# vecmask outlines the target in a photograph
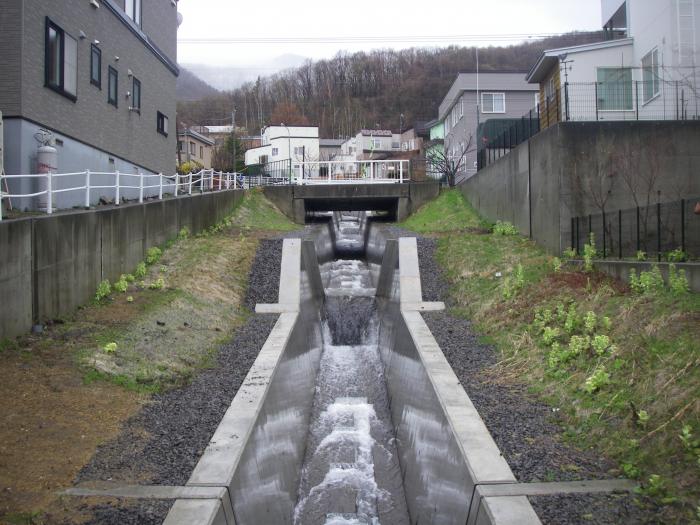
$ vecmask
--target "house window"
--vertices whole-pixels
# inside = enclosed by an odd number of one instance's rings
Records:
[[[75,101],[77,93],[77,40],[66,33],[50,19],[46,18],[45,47],[45,86]]]
[[[535,103],[534,108],[535,106],[535,111],[537,112],[539,111],[540,97],[540,93],[538,92],[534,94],[535,99]]]
[[[482,113],[505,113],[505,93],[482,93]]]
[[[125,9],[127,15],[136,25],[141,26],[141,17],[142,13],[141,4],[141,0],[126,0]]]
[[[298,156],[304,155],[305,151],[304,147],[302,146],[300,147],[294,147],[294,155],[300,155]]]
[[[190,154],[194,156],[195,154],[196,156],[196,145],[194,142],[190,142],[189,144],[190,148]]]
[[[132,96],[132,100],[131,109],[140,113],[141,107],[141,82],[134,77],[133,80]]]
[[[108,72],[108,103],[118,107],[118,71],[109,65]]]
[[[377,149],[381,147],[381,139],[372,139],[372,147],[373,149]]]
[[[277,148],[272,148],[271,154],[273,155],[271,156],[277,156],[279,153],[279,149]]]
[[[598,109],[602,111],[628,111],[633,110],[633,97],[632,70],[629,68],[597,68],[598,90]]]
[[[178,141],[178,151],[183,152],[184,150],[184,146],[183,141]]]
[[[200,146],[200,151],[199,156],[202,160],[204,157],[204,150],[203,146]]]
[[[91,46],[91,57],[90,78],[91,84],[101,89],[101,52],[100,48],[93,44]]]
[[[168,135],[168,117],[161,112],[157,112],[157,132],[167,137]]]
[[[659,60],[658,49],[655,49],[642,58],[643,84],[643,96],[644,104],[659,94],[660,90],[659,71]]]

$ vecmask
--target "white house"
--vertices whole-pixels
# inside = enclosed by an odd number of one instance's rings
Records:
[[[319,131],[317,126],[269,126],[263,130],[261,137],[261,146],[247,150],[245,154],[245,166],[281,161],[290,161],[294,162],[307,161],[318,161],[320,157]]]
[[[607,41],[545,51],[526,77],[528,82],[540,85],[540,111],[543,127],[564,120],[634,120],[639,119],[658,120],[691,119],[700,118],[698,92],[700,73],[698,69],[698,37],[700,33],[700,0],[602,0],[602,22]]]
[[[356,136],[349,139],[341,146],[341,155],[345,158],[353,158],[353,160],[372,160],[381,159],[383,154],[393,152],[401,151],[401,135],[394,133],[390,130],[373,129],[362,129]]]

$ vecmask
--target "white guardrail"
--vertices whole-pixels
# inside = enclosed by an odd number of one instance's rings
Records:
[[[147,198],[163,199],[164,195],[179,195],[190,194],[194,191],[217,191],[248,187],[256,184],[247,183],[240,174],[217,172],[213,170],[203,170],[197,173],[167,176],[162,174],[134,174],[115,172],[100,172],[88,170],[82,172],[15,175],[0,175],[0,189],[8,189],[8,181],[19,180],[37,180],[38,191],[27,193],[10,193],[6,191],[0,191],[0,220],[3,220],[3,200],[39,198],[38,210],[51,214],[58,208],[54,205],[56,195],[71,192],[84,192],[83,206],[89,208],[94,198],[93,190],[105,190],[114,197],[114,204],[119,205],[127,190],[131,190],[134,199],[141,203]],[[73,179],[80,178],[84,181],[82,185],[63,187],[60,182],[69,177]],[[112,179],[113,184],[104,184],[105,180]],[[103,192],[97,199],[105,197]],[[139,179],[135,184],[134,179]]]
[[[346,161],[340,161],[316,161],[292,162],[292,172],[291,183],[296,184],[363,183],[399,183],[410,182],[410,160],[380,160]]]

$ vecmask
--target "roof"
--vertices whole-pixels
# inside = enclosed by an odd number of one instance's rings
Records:
[[[527,75],[527,82],[539,84],[543,80],[553,67],[559,63],[560,57],[578,53],[625,46],[633,44],[633,38],[627,38],[623,39],[613,40],[553,49],[544,51],[537,63],[531,69]]]
[[[345,142],[345,140],[343,139],[319,139],[320,148],[321,147],[338,147],[342,146]]]
[[[364,136],[370,136],[379,137],[383,136],[388,137],[394,136],[391,130],[376,130],[362,129],[359,133]]]
[[[443,120],[455,104],[462,92],[469,91],[477,92],[477,85],[479,91],[522,92],[533,92],[538,90],[538,87],[528,84],[524,78],[525,72],[510,72],[460,73],[455,80],[441,103],[439,107],[439,119]]]
[[[180,131],[177,132],[178,137],[183,137],[187,136],[192,137],[199,141],[211,146],[214,146],[216,143],[212,140],[191,129]]]

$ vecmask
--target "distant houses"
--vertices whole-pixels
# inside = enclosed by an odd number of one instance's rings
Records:
[[[320,161],[320,152],[319,131],[317,126],[294,126],[276,125],[265,128],[261,136],[261,145],[247,150],[245,154],[245,162],[246,166],[271,163],[282,161],[302,162],[307,161]]]
[[[178,164],[186,163],[193,164],[199,168],[208,169],[212,168],[213,159],[216,142],[209,138],[192,129],[178,131]]]

